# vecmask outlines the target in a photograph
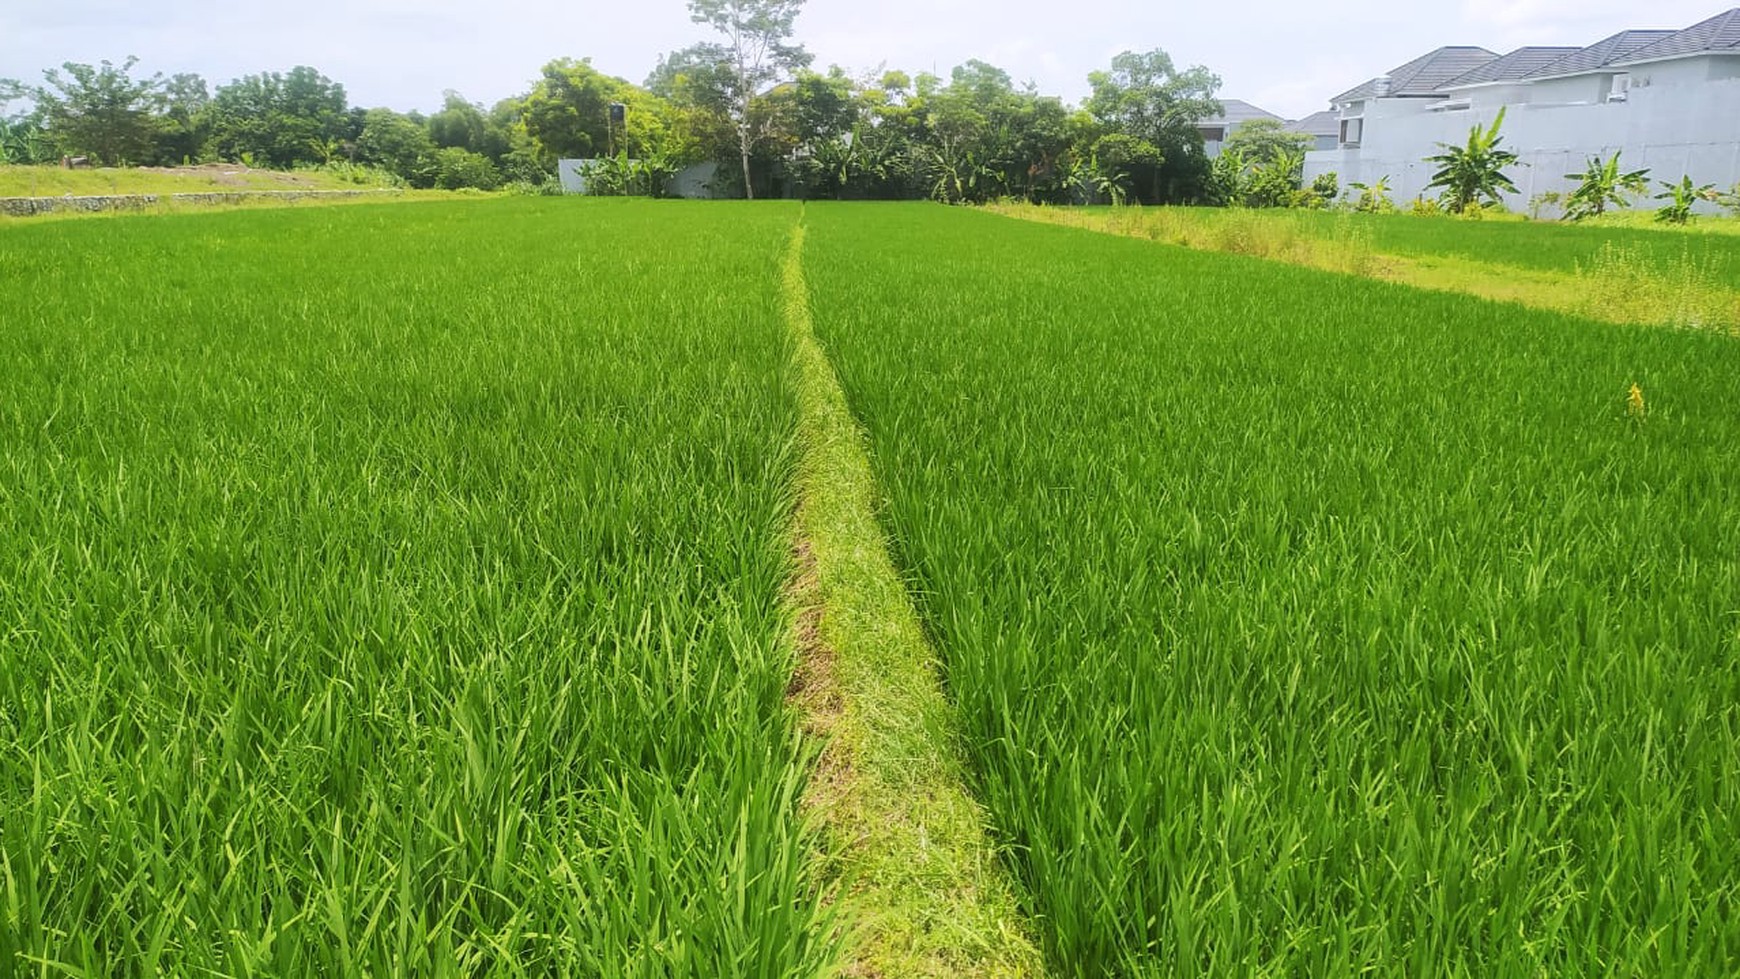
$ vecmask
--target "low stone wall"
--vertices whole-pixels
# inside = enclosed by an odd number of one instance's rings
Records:
[[[291,202],[308,199],[325,199],[399,195],[400,189],[381,190],[303,191],[254,191],[111,195],[98,196],[16,197],[0,198],[0,214],[19,217],[57,213],[80,212],[90,213],[147,209],[163,202],[200,206],[210,206],[256,202]]]

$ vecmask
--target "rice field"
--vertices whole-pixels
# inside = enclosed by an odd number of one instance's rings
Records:
[[[944,658],[983,798],[1010,847],[1056,975],[1729,975],[1740,963],[1740,568],[1740,420],[1731,407],[1740,347],[1722,336],[1607,326],[1455,296],[984,215],[918,208],[864,212],[811,205],[809,255],[817,328],[869,440],[892,534]]]
[[[787,389],[776,275],[796,207],[690,210],[670,222],[646,204],[561,209],[518,200],[489,206],[432,204],[68,222],[9,229],[0,238],[0,269],[9,283],[0,311],[0,647],[0,974],[117,976],[816,976],[834,954],[796,805],[808,763],[782,704],[792,665],[783,606],[794,411]]]
[[[494,200],[9,223],[0,230],[0,785],[0,975],[811,977],[893,974],[1091,977],[1721,975],[1740,973],[1740,426],[1732,404],[1740,344],[1721,333],[1618,325],[1320,270],[930,205]]]

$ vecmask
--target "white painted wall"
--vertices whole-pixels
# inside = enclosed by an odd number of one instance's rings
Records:
[[[678,172],[667,186],[668,192],[677,197],[690,198],[709,198],[713,196],[712,184],[720,165],[711,161],[692,165]],[[584,166],[594,161],[575,159],[560,159],[557,165],[557,176],[565,194],[585,194]]]
[[[1588,157],[1621,151],[1626,169],[1650,168],[1654,179],[1676,181],[1689,174],[1696,183],[1728,188],[1740,182],[1740,78],[1709,78],[1726,67],[1720,58],[1702,58],[1635,68],[1633,78],[1648,77],[1648,84],[1634,85],[1626,102],[1544,105],[1545,98],[1571,89],[1548,81],[1531,94],[1532,103],[1509,106],[1502,132],[1507,147],[1521,154],[1522,164],[1509,171],[1521,193],[1507,197],[1507,206],[1522,211],[1531,197],[1544,191],[1566,191],[1573,185],[1563,175],[1583,169]],[[1307,181],[1325,172],[1337,172],[1343,185],[1356,181],[1369,183],[1388,175],[1395,200],[1402,205],[1424,192],[1434,167],[1423,160],[1442,143],[1464,143],[1472,125],[1490,125],[1499,107],[1475,105],[1471,110],[1433,113],[1413,100],[1387,99],[1366,102],[1363,140],[1360,148],[1309,153],[1305,173]]]

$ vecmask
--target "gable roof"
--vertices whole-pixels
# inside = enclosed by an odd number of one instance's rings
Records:
[[[1557,78],[1593,72],[1603,69],[1643,48],[1672,36],[1678,32],[1671,30],[1628,30],[1622,31],[1553,63],[1544,66],[1525,76],[1531,79]]]
[[[1618,63],[1626,65],[1711,53],[1740,53],[1740,8],[1735,8],[1635,51]]]
[[[1576,47],[1531,46],[1519,48],[1439,85],[1437,91],[1447,91],[1519,80],[1536,70],[1559,61],[1582,50]]]
[[[1332,110],[1325,110],[1310,115],[1297,121],[1290,123],[1285,127],[1287,131],[1302,133],[1314,136],[1339,136],[1340,132],[1339,114]]]
[[[1387,73],[1390,80],[1389,97],[1432,96],[1439,85],[1497,59],[1498,55],[1484,48],[1468,46],[1448,46],[1439,48],[1393,69]],[[1368,99],[1376,96],[1378,78],[1374,78],[1336,97],[1332,101],[1339,103]]]
[[[1221,99],[1222,111],[1217,117],[1198,121],[1197,126],[1235,126],[1255,119],[1266,118],[1284,121],[1281,117],[1243,100],[1235,99]]]

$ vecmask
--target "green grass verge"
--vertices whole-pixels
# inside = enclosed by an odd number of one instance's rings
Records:
[[[1617,323],[1647,324],[1740,333],[1740,236],[1527,221],[1520,219],[1473,221],[1443,217],[1210,208],[1078,208],[999,204],[986,208],[1004,216],[1116,234],[1201,250],[1226,252],[1324,270],[1378,278],[1426,289],[1457,292]]]
[[[352,190],[385,185],[371,179],[362,184],[339,173],[320,170],[284,171],[260,170],[238,165],[207,165],[179,168],[91,168],[69,169],[54,165],[0,165],[0,197],[40,197],[227,192],[240,191]]]
[[[846,890],[844,915],[854,923],[852,974],[893,977],[1038,976],[1039,963],[985,829],[985,814],[964,788],[954,716],[940,689],[935,658],[888,552],[875,512],[879,499],[859,431],[824,352],[814,336],[803,268],[804,228],[797,228],[783,265],[784,305],[794,344],[794,381],[800,413],[798,537],[806,568],[796,600],[820,615],[807,635],[795,700],[804,706],[812,729],[829,743],[808,797],[812,809],[822,819],[828,839],[828,875]]]

